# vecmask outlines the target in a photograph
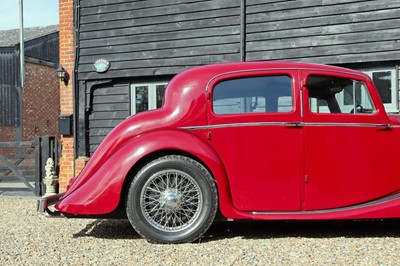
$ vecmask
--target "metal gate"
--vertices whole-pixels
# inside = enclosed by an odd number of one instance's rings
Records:
[[[57,173],[59,166],[58,164],[60,155],[60,146],[58,140],[53,136],[41,136],[43,137],[38,137],[33,141],[11,142],[0,142],[0,182],[9,183],[22,183],[37,196],[42,196],[45,191],[43,181],[45,174],[45,164],[48,158],[52,158],[55,163],[55,169]]]

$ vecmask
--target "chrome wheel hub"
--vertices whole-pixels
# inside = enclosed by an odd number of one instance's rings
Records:
[[[178,170],[171,169],[158,172],[151,176],[144,185],[140,198],[140,205],[142,213],[147,221],[159,230],[167,232],[177,232],[185,229],[192,225],[199,215],[202,209],[203,201],[203,196],[200,188],[194,178],[186,173]]]
[[[165,209],[168,213],[176,213],[180,208],[181,210],[182,202],[182,194],[177,191],[168,190],[163,193],[162,194],[160,198],[160,207]]]

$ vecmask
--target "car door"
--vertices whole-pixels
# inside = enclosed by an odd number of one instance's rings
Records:
[[[214,148],[221,157],[228,175],[233,201],[236,208],[246,211],[292,211],[300,209],[300,189],[302,150],[302,130],[300,123],[299,93],[297,84],[298,70],[278,70],[276,71],[250,71],[221,75],[212,81],[208,89],[211,93],[209,117],[209,141]]]
[[[326,73],[319,71],[302,71],[302,78],[305,82],[303,99],[304,113],[305,175],[305,193],[304,210],[318,210],[340,208],[368,202],[382,197],[398,190],[400,183],[398,176],[398,159],[399,141],[394,138],[394,129],[390,128],[387,116],[371,81],[364,76],[359,76],[332,72]]]

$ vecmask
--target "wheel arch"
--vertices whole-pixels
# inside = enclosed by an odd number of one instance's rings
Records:
[[[164,149],[160,150],[156,150],[144,156],[137,161],[131,168],[126,175],[121,189],[120,198],[119,208],[126,208],[126,200],[129,187],[131,183],[134,179],[138,172],[146,165],[152,161],[158,158],[169,155],[178,155],[187,157],[192,159],[196,161],[206,168],[214,180],[216,181],[215,177],[213,173],[206,163],[200,158],[191,153],[181,149]],[[217,184],[217,192],[218,190],[218,186]]]
[[[229,183],[225,168],[221,159],[213,148],[204,139],[189,131],[178,129],[166,129],[164,130],[154,131],[145,133],[129,140],[119,149],[112,154],[88,179],[88,180],[67,196],[61,200],[57,206],[60,211],[67,213],[83,215],[95,215],[111,213],[118,210],[125,206],[126,188],[133,177],[143,166],[151,160],[160,156],[169,154],[173,154],[186,156],[195,160],[204,166],[209,172],[215,181],[217,187],[219,202],[219,209],[225,217],[233,218],[238,215],[229,215],[236,212],[233,207]]]

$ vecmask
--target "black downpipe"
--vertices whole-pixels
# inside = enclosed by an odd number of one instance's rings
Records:
[[[240,9],[240,60],[243,62],[247,61],[246,60],[246,0],[241,0]]]
[[[79,109],[78,111],[79,104],[77,104],[79,101],[79,96],[78,89],[79,87],[77,73],[78,73],[79,53],[79,41],[80,19],[80,0],[74,0],[74,47],[75,45],[74,54],[74,72],[72,76],[73,92],[73,108],[74,112],[73,115],[73,125],[74,147],[74,159],[76,160],[78,157],[78,151],[77,146],[78,142],[77,138],[78,120]],[[74,165],[74,171],[75,173],[75,162]]]

